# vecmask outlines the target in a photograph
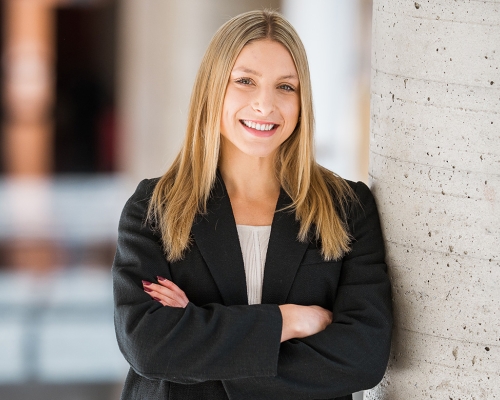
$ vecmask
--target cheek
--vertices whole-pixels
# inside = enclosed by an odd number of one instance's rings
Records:
[[[229,130],[232,125],[234,124],[233,119],[234,113],[232,109],[231,104],[225,101],[222,109],[221,122],[221,132],[224,133]]]
[[[284,108],[282,108],[283,112],[287,115],[284,116],[289,123],[289,125],[295,127],[300,113],[300,107],[298,99],[297,101],[287,103]]]
[[[300,99],[301,98],[297,97],[294,107],[294,114],[296,119],[298,120],[300,113],[300,107],[301,109],[300,103]]]
[[[223,107],[223,114],[229,117],[234,117],[236,113],[248,103],[248,101],[244,93],[235,89],[229,86],[225,95]]]

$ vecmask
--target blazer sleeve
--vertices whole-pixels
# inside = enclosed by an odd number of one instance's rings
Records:
[[[143,290],[141,280],[153,281],[159,275],[171,279],[169,264],[165,258],[159,238],[144,221],[150,197],[156,182],[145,180],[140,183],[136,191],[126,204],[120,218],[117,250],[112,269],[115,310],[115,328],[119,348],[130,365],[138,374],[150,379],[164,379],[179,383],[193,383],[211,380],[234,379],[245,377],[276,376],[282,324],[282,317],[277,305],[225,306],[218,304],[208,304],[200,308],[191,303],[185,308],[165,307],[153,300]]]
[[[392,322],[391,294],[390,283],[386,270],[384,246],[376,204],[370,191],[365,184],[358,182],[354,188],[360,203],[351,207],[349,222],[350,230],[353,240],[351,250],[344,258],[335,302],[333,306],[333,323],[320,333],[300,340],[295,339],[282,343],[279,355],[277,375],[273,377],[251,378],[225,381],[224,385],[230,398],[271,400],[278,398],[297,399],[338,397],[375,386],[383,377],[389,356]]]

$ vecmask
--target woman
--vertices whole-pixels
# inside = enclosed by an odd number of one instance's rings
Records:
[[[125,206],[120,222],[117,252],[114,263],[115,323],[119,347],[131,366],[122,399],[350,399],[353,392],[374,386],[382,378],[388,358],[391,324],[390,286],[384,261],[384,249],[375,202],[365,184],[346,181],[317,165],[313,158],[313,116],[309,72],[304,49],[293,27],[276,12],[258,11],[241,14],[223,25],[212,39],[198,72],[191,101],[186,139],[181,152],[163,178],[143,181]]]

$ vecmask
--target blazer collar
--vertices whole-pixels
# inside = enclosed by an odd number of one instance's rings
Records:
[[[218,174],[210,197],[207,204],[207,215],[197,215],[192,228],[193,237],[219,289],[225,305],[237,305],[248,304],[246,281],[242,254],[235,221],[227,191],[221,176]],[[291,199],[282,188],[276,205],[276,209],[272,224],[265,265],[262,298],[262,304],[284,304],[286,300],[297,271],[308,245],[297,240],[300,225],[295,219],[295,213],[281,210],[291,203]]]

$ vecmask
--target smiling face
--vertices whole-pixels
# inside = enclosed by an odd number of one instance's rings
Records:
[[[277,42],[269,40],[259,40],[246,45],[239,54],[230,75],[225,95],[221,120],[222,152],[231,151],[238,151],[252,157],[265,157],[274,156],[278,148],[292,133],[297,125],[300,109],[299,79],[292,57],[284,46]]]

